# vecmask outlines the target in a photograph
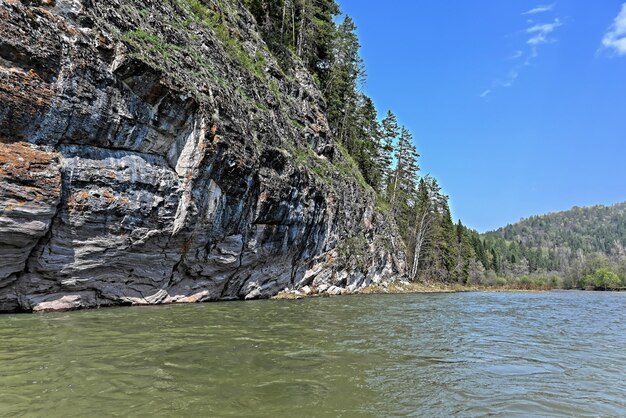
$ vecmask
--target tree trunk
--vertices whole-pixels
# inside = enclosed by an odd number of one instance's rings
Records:
[[[420,217],[420,213],[416,211],[416,222],[415,239],[413,259],[413,263],[411,268],[410,277],[411,281],[414,281],[416,277],[422,250],[427,238],[428,233],[430,229],[430,219],[429,215],[430,207],[430,200],[425,206]]]

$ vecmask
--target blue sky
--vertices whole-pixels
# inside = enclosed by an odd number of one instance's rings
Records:
[[[357,24],[368,76],[365,92],[373,98],[381,114],[391,109],[413,133],[421,158],[422,172],[435,175],[450,198],[453,215],[471,227],[484,231],[508,224],[528,216],[567,209],[576,205],[610,204],[626,200],[626,5],[623,0],[541,2],[521,0],[391,0],[383,3],[373,0],[339,0],[343,12],[353,17]]]

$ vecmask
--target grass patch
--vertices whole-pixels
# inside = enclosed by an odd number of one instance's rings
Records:
[[[375,207],[378,212],[383,213],[389,213],[391,208],[389,203],[381,194],[377,194],[376,198]]]
[[[340,241],[337,246],[337,252],[339,256],[344,259],[346,263],[350,268],[364,270],[367,266],[367,254],[369,250],[369,241],[362,235],[357,235]]]
[[[355,180],[364,190],[372,190],[365,180],[355,161],[349,154],[345,148],[339,144],[335,144],[342,157],[331,163],[327,158],[319,157],[310,147],[300,147],[293,150],[296,157],[296,162],[305,167],[315,174],[325,183],[333,186],[333,178],[341,178]],[[292,119],[291,121],[295,128],[305,128],[300,123]]]
[[[299,121],[295,119],[291,118],[290,117],[290,122],[291,124],[295,129],[300,131],[304,129],[305,127],[306,126]]]
[[[367,183],[356,162],[343,145],[336,143],[335,145],[341,154],[343,159],[343,161],[335,163],[335,166],[341,171],[344,176],[354,178],[359,184],[362,188],[367,189],[371,189],[371,186]]]
[[[264,54],[258,49],[253,57],[244,49],[240,41],[235,37],[231,35],[227,27],[224,23],[224,17],[221,12],[210,8],[198,0],[178,0],[179,4],[190,11],[197,20],[212,30],[226,49],[229,56],[233,57],[250,73],[262,80],[268,81],[265,72],[267,64]],[[226,7],[219,1],[219,9],[222,10]],[[273,90],[271,84],[269,89]]]
[[[171,52],[177,48],[177,46],[166,42],[159,37],[142,29],[139,29],[125,33],[122,37],[122,40],[140,49],[145,49],[148,51],[165,58],[169,58]]]

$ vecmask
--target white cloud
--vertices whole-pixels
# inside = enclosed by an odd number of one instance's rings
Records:
[[[516,70],[511,70],[508,75],[506,80],[502,83],[502,87],[511,87],[515,81],[519,76],[519,72]]]
[[[521,14],[525,15],[529,15],[543,13],[551,11],[554,8],[555,4],[550,4],[552,5],[548,5],[538,6]]]
[[[554,30],[562,25],[559,18],[556,18],[553,23],[541,24],[537,24],[527,29],[528,34],[529,33],[541,33],[548,34],[554,31]]]
[[[605,48],[613,49],[618,55],[626,55],[626,3],[623,3],[621,10],[617,17],[615,18],[614,22],[602,40],[602,43]]]
[[[556,30],[563,25],[562,19],[556,17],[552,22],[544,23],[540,23],[535,20],[527,20],[528,27],[521,33],[528,37],[526,40],[527,47],[516,51],[506,59],[511,60],[517,60],[512,64],[512,67],[506,76],[492,82],[491,86],[479,96],[484,99],[498,89],[511,87],[515,84],[524,68],[530,65],[538,56],[542,45],[556,42],[554,35]],[[523,14],[536,14],[553,10],[555,4],[547,6],[539,6]],[[624,54],[626,54],[626,3],[623,4],[625,8],[621,11],[624,15],[622,27],[624,36],[623,37]],[[523,61],[519,59],[523,57]]]
[[[553,40],[548,36],[563,24],[558,17],[552,23],[536,24],[526,29],[526,32],[534,36],[527,40],[527,43],[534,46],[547,43],[553,42]]]
[[[532,45],[530,51],[530,52],[526,59],[524,63],[524,66],[529,66],[532,62],[534,59],[538,57],[538,49],[537,45]]]
[[[530,45],[537,45],[541,44],[548,43],[548,38],[543,34],[540,33],[531,38],[526,42]]]

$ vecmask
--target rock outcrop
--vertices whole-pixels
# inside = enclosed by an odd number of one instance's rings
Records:
[[[293,58],[292,70],[287,73],[277,65],[257,32],[254,20],[237,0],[201,3],[182,0],[0,0],[0,311],[47,311],[122,304],[151,304],[269,297],[285,289],[332,289],[336,292],[353,292],[368,284],[389,280],[405,271],[403,249],[391,222],[375,209],[375,195],[364,183],[352,160],[331,138],[325,116],[323,98],[308,72]]]

